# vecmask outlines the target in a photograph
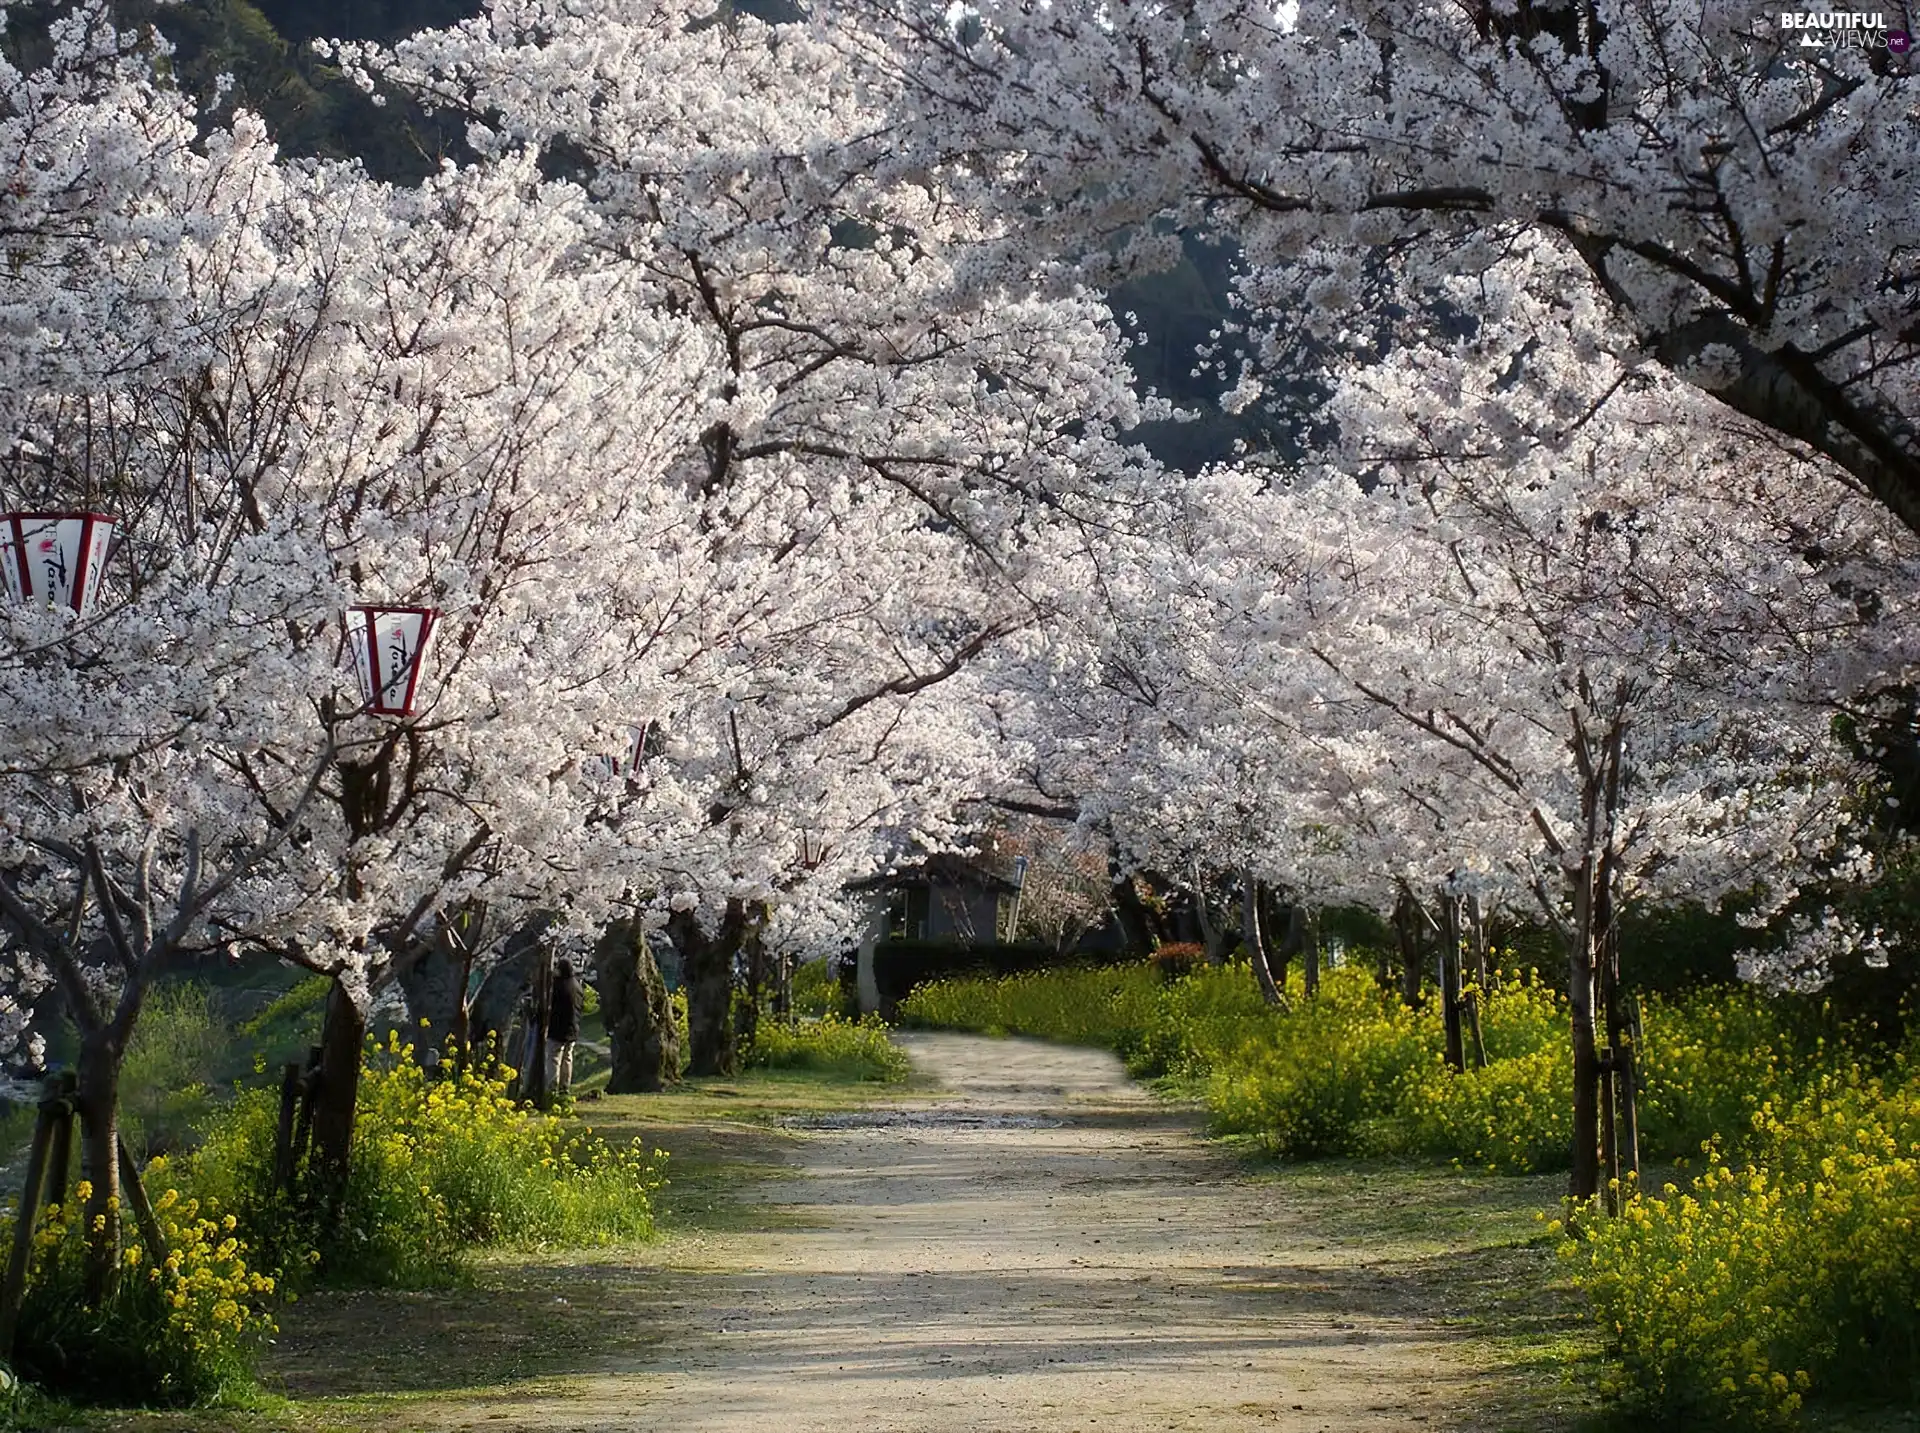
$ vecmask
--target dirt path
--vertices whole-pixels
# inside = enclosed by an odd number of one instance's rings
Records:
[[[651,1308],[633,1310],[658,1341],[605,1371],[477,1402],[439,1401],[407,1410],[431,1428],[658,1429],[689,1433],[1021,1433],[1025,1430],[1389,1430],[1482,1425],[1464,1413],[1483,1391],[1454,1334],[1396,1308],[1388,1284],[1349,1249],[1290,1242],[1291,1219],[1270,1185],[1242,1179],[1196,1136],[1192,1119],[1130,1086],[1110,1055],[1019,1040],[916,1033],[901,1038],[943,1093],[904,1105],[811,1122],[795,1176],[760,1186],[772,1231],[711,1239],[671,1263]]]

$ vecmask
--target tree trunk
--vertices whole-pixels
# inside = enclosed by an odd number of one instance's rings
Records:
[[[1421,916],[1412,894],[1402,889],[1394,908],[1392,922],[1401,959],[1401,993],[1403,1001],[1410,1009],[1420,1009],[1424,959],[1421,936]]]
[[[886,906],[870,896],[864,912],[865,926],[855,953],[854,970],[855,1002],[859,1015],[878,1013],[881,1003],[876,971],[876,954],[878,945],[888,937],[888,914]]]
[[[1193,913],[1199,926],[1208,966],[1219,966],[1225,962],[1229,938],[1227,921],[1217,917],[1207,898],[1205,877],[1195,862],[1191,892]]]
[[[81,1127],[83,1173],[91,1187],[85,1211],[87,1234],[86,1295],[89,1306],[98,1309],[111,1293],[120,1268],[120,1191],[118,1149],[117,1098],[123,1051],[108,1029],[88,1033],[83,1039],[77,1063],[76,1108]]]
[[[507,936],[500,959],[486,975],[469,1006],[470,1040],[483,1061],[512,1065],[522,1058],[520,1049],[508,1049],[509,1038],[523,1000],[532,983],[535,962],[542,955],[544,936],[552,924],[551,914],[541,912],[521,923]]]
[[[629,917],[610,922],[594,947],[596,982],[610,1047],[611,1071],[607,1088],[613,1094],[656,1092],[678,1079],[679,1047],[669,994],[640,922]]]
[[[518,1093],[520,1098],[543,1110],[548,1107],[550,1092],[548,1081],[549,1049],[549,1026],[552,1010],[553,956],[552,946],[542,940],[534,959],[532,1012],[527,1047],[530,1053],[524,1060],[528,1068],[522,1069]]]
[[[728,901],[719,931],[710,938],[701,928],[693,911],[677,912],[670,918],[669,931],[682,954],[689,1006],[689,1075],[722,1076],[734,1074],[738,1062],[731,1008],[734,960],[746,933],[745,904],[738,899]]]
[[[319,1083],[311,1125],[315,1192],[323,1206],[337,1212],[349,1168],[359,1080],[367,1034],[368,1012],[356,1003],[338,978],[331,982],[322,1032]]]
[[[1615,928],[1620,875],[1611,835],[1620,805],[1624,766],[1625,710],[1633,688],[1624,678],[1616,695],[1616,708],[1594,760],[1594,746],[1584,724],[1576,723],[1574,749],[1586,781],[1582,799],[1586,848],[1575,890],[1569,985],[1573,1029],[1574,1141],[1570,1194],[1577,1200],[1591,1200],[1604,1189],[1609,1210],[1617,1209],[1620,1152],[1620,1050],[1628,1044],[1618,987],[1618,947]],[[1596,1018],[1603,1020],[1609,1044],[1604,1061],[1596,1049]],[[1629,1079],[1625,1098],[1630,1105],[1633,1098]]]
[[[755,907],[754,918],[749,921],[742,943],[745,959],[746,985],[745,998],[735,1003],[735,1031],[738,1049],[750,1049],[757,1034],[757,1028],[768,983],[768,962],[764,936],[765,924],[763,907]]]
[[[1292,958],[1301,948],[1297,930],[1298,906],[1281,903],[1278,895],[1272,888],[1263,886],[1259,907],[1268,967],[1275,988],[1284,996],[1287,989]],[[1282,932],[1277,942],[1273,937],[1275,932]]]
[[[1321,959],[1319,921],[1317,914],[1296,907],[1300,924],[1299,941],[1303,956],[1303,974],[1305,995],[1310,999],[1316,997],[1319,991],[1321,975]]]
[[[1269,965],[1266,944],[1260,921],[1260,888],[1251,871],[1245,871],[1242,878],[1242,935],[1262,998],[1269,1006],[1279,1006],[1283,1001],[1283,993],[1275,982]]]
[[[1463,1011],[1467,1040],[1467,1052],[1475,1069],[1485,1069],[1488,1062],[1482,1020],[1482,1008],[1490,984],[1487,963],[1487,939],[1478,897],[1468,897],[1460,906],[1464,945],[1462,976],[1468,987],[1463,991]]]
[[[1446,1063],[1455,1073],[1464,1072],[1465,1066],[1460,971],[1460,935],[1457,898],[1443,892],[1439,900],[1441,914],[1438,941],[1437,975],[1441,998]]]
[[[1124,955],[1135,960],[1150,957],[1156,947],[1150,915],[1140,897],[1133,874],[1118,874],[1112,868],[1114,863],[1110,863],[1110,872],[1113,876],[1110,901],[1122,938]]]
[[[409,1037],[416,1047],[416,1057],[422,1065],[432,1065],[439,1055],[447,1054],[465,1023],[466,989],[471,957],[449,949],[444,941],[435,940],[402,967],[398,978],[410,1017]]]
[[[1605,1022],[1608,1052],[1603,1071],[1602,1128],[1603,1161],[1610,1212],[1619,1212],[1615,1181],[1633,1183],[1638,1173],[1637,1097],[1632,1034],[1624,995],[1620,982],[1619,946],[1612,859],[1602,860],[1602,877],[1596,907],[1600,1003]]]
[[[1581,874],[1582,887],[1577,894],[1574,926],[1569,943],[1569,985],[1573,1076],[1572,1141],[1569,1194],[1575,1201],[1590,1201],[1599,1191],[1599,1123],[1598,1092],[1599,1067],[1595,1042],[1594,1004],[1595,964],[1591,860]]]

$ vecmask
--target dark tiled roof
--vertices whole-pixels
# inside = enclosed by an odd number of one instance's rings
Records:
[[[847,889],[851,891],[874,891],[899,889],[923,884],[936,887],[981,889],[1012,896],[1019,888],[1013,881],[982,860],[950,853],[938,853],[882,874],[849,883]]]

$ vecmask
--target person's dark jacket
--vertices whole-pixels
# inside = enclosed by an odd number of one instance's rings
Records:
[[[584,989],[578,975],[569,969],[557,976],[551,989],[547,1035],[551,1042],[573,1042],[579,1039],[584,999]]]

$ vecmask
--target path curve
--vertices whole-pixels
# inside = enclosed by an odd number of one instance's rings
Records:
[[[1028,1430],[1405,1431],[1458,1425],[1482,1381],[1444,1326],[1396,1317],[1352,1293],[1367,1280],[1352,1252],[1302,1239],[1271,1184],[1247,1179],[1198,1136],[1193,1116],[1142,1093],[1109,1054],[1023,1040],[912,1032],[898,1037],[940,1093],[898,1105],[809,1123],[794,1176],[761,1186],[757,1198],[787,1207],[776,1231],[718,1244],[673,1272],[672,1327],[630,1366],[586,1377],[559,1400],[521,1403],[504,1416],[512,1427],[693,1433],[1024,1433]],[[499,1404],[450,1425],[499,1429]]]

